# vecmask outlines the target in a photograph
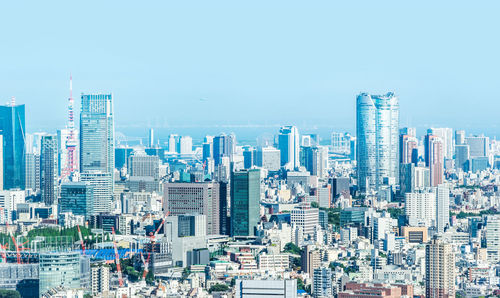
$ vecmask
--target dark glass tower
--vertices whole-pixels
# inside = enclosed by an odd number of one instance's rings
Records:
[[[260,170],[256,169],[249,170],[245,170],[237,171],[232,174],[230,191],[231,193],[231,236],[254,236],[260,217],[260,210],[259,206],[260,202]]]
[[[19,189],[24,190],[26,181],[25,174],[25,105],[17,105],[13,104],[0,106],[0,133],[3,137],[3,185],[4,189]]]

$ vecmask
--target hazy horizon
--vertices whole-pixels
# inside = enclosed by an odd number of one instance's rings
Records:
[[[219,1],[192,3],[151,2],[133,5],[120,2],[50,3],[33,1],[26,10],[26,3],[3,3],[0,22],[4,46],[0,48],[0,103],[16,97],[18,103],[26,103],[26,131],[53,131],[66,125],[69,75],[73,75],[73,93],[78,108],[81,92],[113,92],[116,130],[135,131],[135,127],[169,127],[173,129],[184,126],[207,127],[218,125],[275,125],[294,124],[300,127],[330,127],[353,133],[355,122],[355,98],[361,91],[376,94],[392,91],[400,98],[401,126],[461,128],[476,134],[482,132],[490,136],[500,136],[499,98],[497,92],[500,44],[494,37],[500,21],[496,16],[500,3],[493,1],[479,3],[431,2],[408,3],[396,1],[381,2],[335,3],[328,1],[309,3],[290,1],[254,1],[250,3]]]

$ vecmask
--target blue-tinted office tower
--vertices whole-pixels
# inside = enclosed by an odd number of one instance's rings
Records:
[[[114,128],[112,94],[82,94],[81,99],[80,130],[80,157],[81,181],[87,182],[94,187],[94,194],[93,211],[97,213],[100,212],[109,212],[111,209],[111,203],[113,194],[114,178],[114,165],[115,161],[114,156],[115,152],[114,147]]]
[[[4,189],[19,189],[24,190],[26,181],[25,174],[25,105],[16,105],[13,101],[12,104],[0,106],[0,133],[3,137],[3,185]]]
[[[357,97],[356,130],[357,128],[357,164],[358,184],[362,192],[376,191],[383,182],[383,178],[390,177],[394,178],[397,184],[399,177],[399,144],[398,140],[399,132],[399,107],[398,98],[392,93],[388,93],[384,95],[373,95],[362,93]]]
[[[80,129],[81,133],[80,144],[81,142],[80,159],[81,171],[99,171],[107,173],[113,173],[114,167],[114,126],[113,115],[112,94],[82,94],[81,99]]]
[[[222,134],[213,138],[213,155],[215,167],[222,163],[222,157],[228,157],[231,162],[235,150],[236,140],[234,135],[228,135]]]
[[[279,147],[281,160],[281,165],[288,169],[292,170],[300,166],[300,158],[299,154],[300,148],[300,143],[298,129],[294,126],[282,126],[279,133],[278,138]]]
[[[76,215],[83,215],[87,221],[93,213],[94,187],[88,183],[82,182],[66,182],[61,185],[61,197],[59,203],[59,213],[70,212]]]
[[[41,179],[41,194],[43,202],[48,206],[57,203],[58,193],[58,143],[56,135],[44,135],[41,139],[40,169],[41,171],[40,177]]]
[[[237,171],[232,173],[230,190],[231,194],[231,236],[254,236],[260,219],[260,170],[255,169]]]

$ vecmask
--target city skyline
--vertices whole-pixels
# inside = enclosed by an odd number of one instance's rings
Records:
[[[210,4],[199,3],[195,10],[184,4],[153,3],[146,7],[119,7],[110,3],[102,3],[97,10],[90,5],[60,6],[56,10],[33,2],[33,10],[23,10],[21,15],[18,4],[5,4],[4,11],[10,11],[0,22],[4,29],[18,23],[16,30],[3,32],[5,43],[16,46],[0,48],[2,66],[0,99],[7,101],[12,95],[27,106],[28,131],[53,130],[66,124],[67,78],[73,73],[75,95],[91,92],[112,92],[115,98],[116,127],[126,134],[131,121],[145,127],[194,125],[289,124],[327,125],[352,132],[354,127],[351,120],[355,115],[354,97],[361,92],[379,94],[390,90],[399,96],[401,103],[401,123],[408,126],[439,127],[454,127],[473,132],[487,126],[489,136],[499,136],[499,123],[494,110],[490,108],[495,102],[496,71],[500,63],[496,55],[499,45],[491,39],[499,22],[491,14],[499,4],[492,1],[481,7],[434,2],[432,11],[408,4],[364,3],[361,9],[352,5],[321,2],[313,6],[285,2],[267,3],[265,11],[253,5],[217,1]],[[37,28],[29,28],[22,24],[26,17],[37,24]],[[383,15],[390,11],[391,18],[379,17],[377,22],[370,21],[375,15]],[[147,19],[137,16],[146,9],[153,15]],[[416,15],[427,15],[425,24],[417,20]],[[38,111],[52,111],[50,119]],[[461,58],[466,56],[475,57],[474,62]],[[379,48],[362,44],[382,44]],[[244,112],[238,107],[248,103]],[[262,20],[255,24],[253,15]],[[174,113],[186,110],[190,113]]]

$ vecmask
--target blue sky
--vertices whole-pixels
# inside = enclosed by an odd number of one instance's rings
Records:
[[[401,123],[420,127],[447,126],[477,131],[484,127],[485,133],[500,135],[500,106],[498,92],[500,61],[500,42],[498,38],[500,2],[496,1],[242,1],[213,1],[36,1],[20,4],[15,1],[0,4],[0,101],[7,102],[13,94],[18,101],[27,105],[28,131],[54,130],[65,125],[69,73],[73,73],[73,83],[76,100],[81,92],[114,92],[117,128],[124,129],[128,126],[223,125],[236,124],[287,124],[332,126],[351,131],[355,124],[355,96],[360,92],[382,93],[393,91],[400,97]]]

